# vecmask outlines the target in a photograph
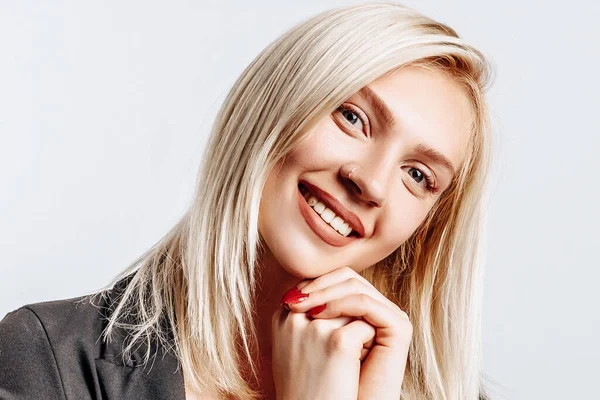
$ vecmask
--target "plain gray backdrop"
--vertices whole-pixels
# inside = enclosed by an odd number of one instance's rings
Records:
[[[180,218],[191,197],[199,161],[214,115],[237,76],[266,45],[296,23],[322,10],[354,2],[340,1],[73,1],[0,1],[0,226],[0,316],[26,303],[78,296],[102,287],[159,238]],[[599,8],[593,1],[422,1],[402,2],[451,26],[490,57],[496,67],[496,79],[489,96],[497,141],[489,215],[484,308],[484,371],[495,383],[492,393],[496,399],[577,399],[597,396],[600,325],[598,242],[599,100]]]

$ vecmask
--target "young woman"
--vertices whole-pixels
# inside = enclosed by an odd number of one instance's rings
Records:
[[[99,295],[30,305],[8,314],[0,324],[0,398],[78,399],[119,398],[160,399],[475,399],[484,397],[480,358],[480,321],[482,289],[481,249],[487,179],[491,153],[491,137],[485,93],[490,80],[490,66],[485,57],[447,26],[394,3],[370,3],[325,12],[291,29],[259,54],[233,86],[218,115],[203,159],[193,202],[179,223]]]

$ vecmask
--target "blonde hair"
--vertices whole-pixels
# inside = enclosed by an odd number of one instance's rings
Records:
[[[389,256],[361,273],[410,315],[414,330],[403,387],[403,399],[476,399],[482,392],[480,326],[482,295],[481,243],[484,223],[484,195],[491,155],[491,133],[484,93],[490,81],[490,66],[483,54],[462,40],[453,29],[400,4],[381,2],[349,6],[324,12],[292,28],[261,52],[236,81],[218,113],[200,166],[194,199],[183,217],[166,235],[128,267],[115,281],[128,277],[104,334],[108,340],[118,327],[129,331],[125,356],[137,346],[147,344],[146,361],[151,357],[150,344],[156,341],[176,353],[186,377],[194,388],[241,399],[260,398],[249,382],[258,379],[256,360],[257,336],[254,325],[253,304],[258,276],[257,259],[263,243],[256,226],[262,189],[270,169],[308,135],[318,119],[332,112],[346,99],[371,81],[403,66],[414,65],[436,69],[456,79],[469,95],[474,115],[469,152],[457,176],[412,236]]]

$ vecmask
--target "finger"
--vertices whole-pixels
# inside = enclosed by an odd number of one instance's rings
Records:
[[[311,279],[305,279],[299,282],[296,286],[299,290],[303,290],[303,288],[307,286],[309,284],[315,279],[313,278]]]
[[[373,342],[376,333],[376,329],[370,324],[362,320],[355,320],[340,328],[336,330],[342,335],[349,337],[361,343],[363,348],[369,344],[369,342]]]
[[[376,340],[378,344],[392,347],[398,344],[398,340],[404,341],[405,336],[412,336],[412,325],[408,319],[403,318],[386,306],[370,296],[361,293],[330,301],[320,313],[308,312],[311,317],[315,319],[328,318],[335,318],[341,316],[345,316],[360,317],[377,329],[377,336]]]
[[[309,319],[310,323],[315,325],[313,326],[322,332],[330,332],[345,326],[356,319],[351,317],[340,316],[335,318],[327,319]],[[317,325],[321,325],[318,328]]]
[[[310,293],[349,279],[354,278],[358,279],[366,285],[375,288],[370,282],[360,275],[354,270],[348,266],[344,266],[323,275],[307,283],[302,285],[302,288],[298,287],[304,293]]]
[[[357,356],[362,359],[363,354],[363,350],[369,350],[364,347],[370,342],[373,342],[376,332],[375,328],[371,325],[362,320],[354,320],[354,321],[336,330],[332,335],[332,341],[339,346],[348,347],[356,346]]]
[[[291,329],[303,327],[307,325],[312,319],[305,313],[300,313],[289,311],[283,307],[280,307],[273,313],[271,321],[273,329]]]
[[[304,293],[311,293],[325,288],[349,279],[355,279],[361,282],[366,286],[373,289],[369,292],[374,298],[378,298],[381,302],[386,304],[396,312],[407,319],[408,319],[408,315],[395,303],[390,300],[380,292],[367,280],[350,267],[346,266],[330,272],[315,279],[302,281],[297,288]]]
[[[354,276],[344,281],[325,287],[322,289],[311,292],[308,298],[299,303],[293,304],[289,303],[288,306],[292,311],[299,312],[305,312],[319,305],[327,303],[335,299],[339,299],[349,295],[361,293],[367,294],[376,299],[394,311],[400,313],[400,309],[373,286],[368,286]]]

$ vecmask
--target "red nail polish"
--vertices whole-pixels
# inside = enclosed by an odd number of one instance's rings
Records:
[[[303,293],[295,287],[290,290],[282,297],[281,301],[281,305],[285,307],[286,303],[296,304],[302,301],[307,299],[310,295],[306,293]]]
[[[312,308],[307,312],[311,317],[320,313],[324,310],[326,309],[326,304],[323,304]]]

